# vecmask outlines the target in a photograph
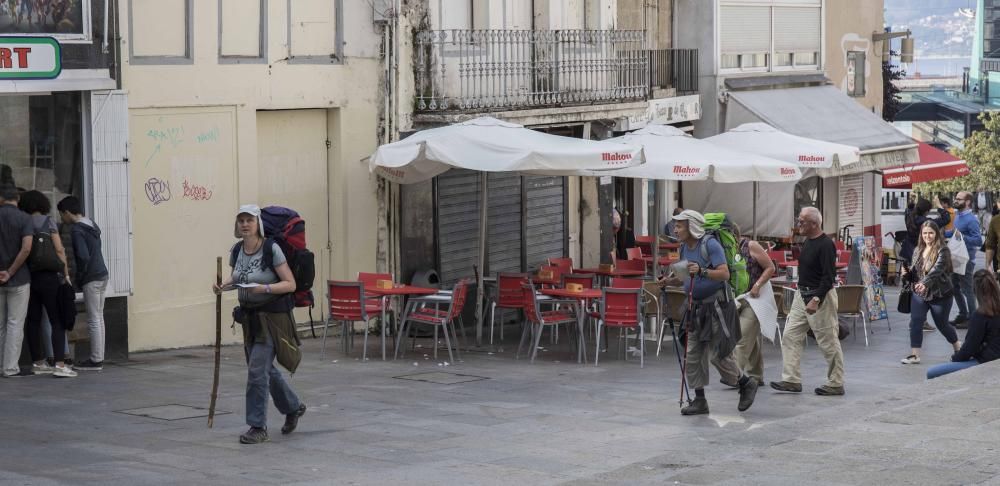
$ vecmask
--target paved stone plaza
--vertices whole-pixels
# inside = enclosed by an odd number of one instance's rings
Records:
[[[651,352],[642,370],[637,360],[621,361],[610,350],[598,366],[576,364],[566,342],[542,352],[534,365],[512,359],[516,332],[509,332],[505,348],[463,354],[464,361],[448,364],[425,357],[429,340],[401,361],[365,361],[342,355],[335,340],[321,353],[319,340],[305,339],[306,358],[291,382],[309,408],[294,435],[280,435],[281,418],[271,406],[271,443],[241,447],[236,439],[243,430],[245,369],[241,347],[224,347],[219,409],[232,413],[216,416],[215,429],[207,429],[203,409],[208,406],[212,375],[212,351],[206,348],[135,354],[130,361],[61,381],[44,376],[0,380],[0,423],[3,427],[0,484],[380,484],[777,484],[1000,484],[1000,365],[987,365],[929,382],[923,377],[928,365],[948,359],[950,347],[938,333],[925,333],[924,364],[910,367],[898,363],[910,350],[904,317],[894,314],[890,333],[884,320],[875,323],[870,347],[851,336],[845,342],[847,396],[822,398],[809,392],[822,383],[826,365],[814,344],[807,348],[803,371],[805,394],[779,394],[763,386],[752,409],[742,415],[736,411],[737,393],[717,384],[707,389],[711,415],[683,418],[678,411],[679,369],[669,341],[659,359]],[[766,344],[766,380],[779,379],[780,353],[774,345]]]

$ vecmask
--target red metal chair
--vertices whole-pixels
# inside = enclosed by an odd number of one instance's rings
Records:
[[[528,322],[522,332],[522,336],[514,359],[519,359],[520,352],[531,331],[531,341],[532,347],[529,353],[531,363],[533,363],[536,356],[542,334],[545,326],[572,325],[577,325],[578,320],[572,307],[542,312],[540,306],[540,302],[532,285],[526,282],[522,284],[522,298],[525,303],[524,308]]]
[[[640,350],[640,366],[644,367],[645,340],[644,333],[644,320],[641,314],[641,289],[604,288],[602,292],[602,298],[600,302],[600,319],[597,324],[597,334],[596,338],[597,346],[595,354],[595,366],[597,366],[600,352],[601,327],[616,327],[622,330],[622,338],[626,329],[635,328],[639,332]]]
[[[364,322],[366,326],[363,345],[364,347],[362,361],[366,358],[368,332],[367,325],[370,319],[366,309],[366,300],[363,283],[359,282],[337,281],[328,281],[328,293],[329,313],[331,321],[343,323],[341,338],[343,350],[346,354],[349,349],[348,339],[353,340],[353,322]],[[322,350],[325,351],[325,347],[328,325],[324,327]]]
[[[623,289],[639,289],[643,288],[644,281],[640,279],[618,278],[612,278],[610,288]]]
[[[566,274],[573,273],[573,268],[574,266],[572,258],[548,258],[548,265],[557,267],[560,271],[560,273]]]
[[[845,244],[843,240],[836,239],[835,241],[834,239],[835,247],[838,251],[844,251],[846,248]]]
[[[654,238],[651,236],[636,236],[635,239],[636,245],[641,251],[643,256],[652,256],[652,245]]]
[[[617,269],[628,270],[636,270],[646,272],[646,262],[641,259],[618,260],[615,265]]]
[[[523,310],[524,306],[523,292],[521,287],[523,283],[528,283],[528,276],[525,274],[500,273],[497,278],[497,293],[496,300],[492,303],[490,317],[490,344],[493,344],[494,327],[497,309],[501,309],[500,339],[503,340],[503,315],[506,310],[513,310],[518,311]]]
[[[562,275],[562,284],[564,288],[571,283],[580,284],[585,289],[594,289],[594,274],[577,274],[569,273]]]
[[[641,248],[637,247],[633,247],[631,248],[627,248],[626,251],[627,260],[642,260],[643,252]]]
[[[841,250],[843,251],[838,251],[838,258],[837,263],[841,265],[846,267],[850,264],[852,253],[851,251]]]
[[[391,313],[392,309],[389,305],[389,298],[385,296],[370,296],[366,302],[366,311],[371,315],[376,315],[380,318],[384,308],[386,313]],[[358,272],[357,276],[357,280],[363,284],[367,288],[376,287],[379,280],[385,280],[394,281],[394,276],[390,273],[380,273]],[[382,323],[383,327],[386,324]]]
[[[436,308],[426,307],[415,308],[406,315],[401,327],[401,336],[406,336],[411,323],[434,326],[434,359],[437,359],[438,328],[443,329],[446,344],[449,354],[449,358],[454,363],[454,358],[449,330],[455,341],[455,353],[461,356],[458,347],[458,339],[455,324],[460,317],[465,305],[468,286],[468,279],[463,279],[455,284],[447,310],[440,310]],[[396,342],[396,357],[399,357],[402,339]]]

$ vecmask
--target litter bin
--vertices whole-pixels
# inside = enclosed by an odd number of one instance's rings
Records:
[[[432,288],[439,288],[440,282],[439,276],[436,270],[432,269],[425,269],[416,271],[411,279],[410,284],[414,286]]]

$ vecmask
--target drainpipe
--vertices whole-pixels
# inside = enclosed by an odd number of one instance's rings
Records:
[[[109,5],[112,0],[105,0],[104,3],[103,35],[102,51],[106,55],[109,51],[108,33],[109,29]]]

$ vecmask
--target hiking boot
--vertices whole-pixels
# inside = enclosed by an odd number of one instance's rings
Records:
[[[98,371],[103,370],[103,362],[95,362],[90,359],[88,359],[81,363],[75,365],[72,367],[76,370],[93,371]]]
[[[923,331],[926,332],[932,332],[936,330],[936,328],[932,325],[925,321],[923,324]]]
[[[957,329],[967,329],[968,325],[967,326],[968,321],[967,316],[959,315],[952,321],[949,323]]]
[[[240,436],[239,440],[241,444],[258,444],[270,441],[268,435],[266,428],[252,427],[249,430]]]
[[[707,399],[703,398],[695,398],[690,404],[685,407],[681,409],[681,413],[686,416],[690,415],[709,414],[709,409],[707,403]]]
[[[739,385],[738,381],[733,383],[729,383],[724,380],[724,379],[720,378],[720,383],[730,388],[735,389],[739,388]]]
[[[740,387],[739,391],[740,397],[738,404],[738,410],[741,412],[748,410],[753,404],[758,388],[758,384],[756,379],[747,377],[744,382]]]
[[[921,361],[920,357],[916,355],[909,355],[901,360],[902,365],[903,364],[919,364]]]
[[[286,419],[281,431],[282,434],[289,434],[295,430],[297,426],[298,420],[306,411],[306,404],[300,404],[300,406],[297,410],[290,414],[286,415]]]
[[[823,396],[840,396],[845,394],[845,391],[844,387],[835,387],[827,385],[822,386],[814,390],[815,394]]]
[[[797,393],[802,391],[801,383],[795,383],[783,381],[779,381],[775,382],[773,380],[770,384],[772,389],[783,392],[795,392]]]

